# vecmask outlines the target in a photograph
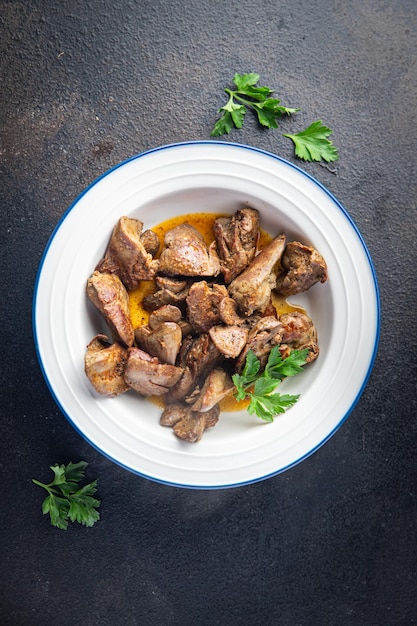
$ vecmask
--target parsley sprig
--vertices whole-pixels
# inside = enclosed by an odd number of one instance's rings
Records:
[[[237,391],[235,397],[239,401],[249,398],[250,402],[247,409],[250,414],[255,414],[265,421],[272,422],[275,416],[282,413],[295,404],[300,395],[279,394],[275,391],[284,378],[294,376],[302,371],[306,361],[308,350],[292,350],[289,356],[283,359],[279,350],[279,346],[274,346],[269,355],[267,363],[262,373],[260,373],[260,361],[252,350],[248,352],[242,374],[234,374],[232,378]]]
[[[300,158],[307,161],[319,161],[323,159],[327,162],[331,162],[338,159],[338,153],[336,148],[327,137],[332,134],[332,130],[325,126],[321,120],[314,122],[306,129],[296,134],[284,134],[284,136],[290,138],[293,142],[295,146],[295,154]]]
[[[224,90],[229,96],[229,101],[217,111],[222,114],[211,132],[211,136],[218,136],[229,133],[233,127],[242,128],[247,106],[255,111],[260,124],[269,128],[278,128],[277,120],[284,114],[290,115],[300,110],[299,109],[286,107],[281,105],[279,99],[268,97],[272,94],[273,90],[265,86],[255,86],[259,79],[259,75],[255,73],[243,74],[236,73],[233,79],[236,89],[232,90],[227,88]]]
[[[292,108],[281,105],[279,100],[271,96],[273,90],[266,86],[258,86],[259,77],[257,73],[235,74],[233,80],[236,89],[224,88],[225,93],[229,96],[227,103],[217,111],[221,114],[211,132],[211,136],[220,136],[229,133],[234,127],[241,129],[243,125],[247,108],[251,109],[256,113],[259,123],[263,126],[269,128],[277,128],[279,119],[284,115],[289,116],[299,111],[299,108]],[[335,161],[339,158],[337,149],[327,137],[332,134],[332,130],[325,126],[321,120],[316,120],[309,127],[295,134],[282,134],[292,140],[295,147],[295,154],[298,158],[308,161],[319,161],[323,160],[327,162]]]
[[[82,487],[78,484],[82,481],[88,463],[83,460],[75,464],[71,462],[66,465],[55,465],[50,467],[54,474],[54,479],[48,485],[32,478],[33,483],[45,489],[49,493],[42,505],[42,512],[50,515],[51,524],[66,531],[69,518],[72,522],[76,521],[83,525],[90,527],[101,518],[97,509],[100,505],[100,500],[93,497],[97,486],[96,480]]]

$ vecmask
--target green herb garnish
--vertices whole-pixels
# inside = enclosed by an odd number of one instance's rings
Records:
[[[307,161],[319,161],[323,159],[328,162],[334,161],[338,159],[338,153],[336,148],[327,137],[332,134],[332,130],[325,126],[320,119],[314,122],[306,129],[296,134],[284,134],[284,136],[290,138],[293,142],[295,146],[295,154],[300,158]]]
[[[229,96],[228,102],[217,111],[222,114],[211,132],[211,136],[218,136],[229,133],[233,127],[242,128],[247,107],[255,111],[260,124],[269,128],[278,128],[277,120],[284,114],[289,115],[298,111],[300,109],[286,107],[281,105],[278,99],[270,97],[273,90],[265,86],[255,86],[259,79],[259,75],[255,73],[243,74],[236,73],[233,79],[236,89],[232,90],[227,88],[224,90]]]
[[[292,350],[289,356],[283,359],[279,350],[279,346],[274,346],[269,355],[267,363],[262,373],[260,373],[260,361],[253,351],[249,351],[246,357],[246,362],[241,374],[234,374],[232,378],[236,389],[235,397],[239,401],[249,398],[250,402],[247,409],[250,414],[255,414],[262,419],[268,422],[272,422],[275,416],[282,413],[295,404],[300,395],[279,394],[275,391],[284,378],[294,376],[302,371],[306,361],[308,350]]]
[[[33,483],[45,489],[49,493],[42,505],[42,512],[50,515],[51,524],[61,529],[67,530],[69,518],[72,522],[76,521],[83,525],[90,527],[101,518],[97,509],[100,505],[100,501],[92,497],[96,490],[97,482],[96,480],[82,487],[78,484],[84,477],[84,473],[88,463],[83,460],[75,464],[71,462],[66,465],[54,465],[49,468],[55,473],[52,483],[46,484],[32,478]]]
[[[299,108],[292,108],[281,105],[278,99],[271,97],[273,90],[266,86],[258,86],[259,77],[257,73],[240,74],[236,73],[233,79],[236,89],[224,88],[229,97],[227,103],[218,110],[220,116],[211,132],[211,136],[220,136],[229,133],[234,127],[242,129],[247,108],[251,109],[256,113],[259,123],[266,128],[277,128],[279,119],[284,115],[288,116],[299,111]],[[296,156],[306,161],[319,161],[323,160],[327,162],[335,161],[339,158],[337,149],[327,137],[332,134],[332,130],[324,125],[320,119],[311,123],[309,127],[295,134],[283,134],[283,136],[291,139],[294,143]]]

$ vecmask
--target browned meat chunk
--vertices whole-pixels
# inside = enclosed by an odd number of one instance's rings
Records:
[[[183,418],[176,422],[173,428],[175,435],[181,439],[190,443],[194,443],[200,441],[205,430],[209,428],[214,427],[218,420],[220,411],[218,405],[208,411],[203,413],[194,411],[190,409]]]
[[[203,435],[205,428],[205,418],[204,414],[190,411],[186,415],[186,416],[174,425],[173,429],[176,436],[189,443],[194,443],[200,441]]]
[[[160,244],[159,238],[157,234],[152,230],[148,229],[140,235],[140,239],[143,246],[147,253],[149,253],[153,258],[159,252]]]
[[[183,338],[192,333],[193,329],[189,322],[185,320],[180,320],[178,323],[179,326],[181,330]]]
[[[227,325],[240,325],[246,322],[247,318],[241,317],[237,312],[237,303],[231,297],[227,297],[222,299],[219,305],[219,316],[222,322]]]
[[[167,304],[153,311],[150,315],[148,324],[150,329],[156,329],[164,322],[175,322],[179,326],[183,338],[192,332],[192,328],[188,321],[182,318],[182,313],[180,309],[173,305]]]
[[[205,333],[215,324],[220,323],[219,308],[221,300],[227,296],[227,291],[224,286],[215,284],[211,287],[204,281],[198,281],[191,286],[186,300],[188,313],[188,319],[193,329],[198,332]]]
[[[237,358],[246,344],[248,339],[248,328],[241,326],[231,326],[217,325],[210,328],[209,333],[211,339],[220,352],[227,358]]]
[[[281,342],[283,327],[280,321],[275,316],[267,316],[259,319],[252,327],[249,333],[248,341],[244,349],[237,360],[235,366],[236,372],[241,372],[245,364],[247,354],[251,349],[258,358],[261,365],[262,370],[265,366],[270,352],[273,347]]]
[[[158,359],[139,349],[134,347],[128,349],[128,358],[124,375],[126,383],[141,395],[146,396],[156,395],[157,396],[165,394],[172,387],[176,384],[181,377],[183,372],[182,368],[167,364],[160,363]]]
[[[201,378],[207,376],[210,371],[219,364],[222,359],[222,355],[210,338],[208,334],[202,334],[195,338],[190,337],[184,342],[180,353],[179,362],[184,369],[183,376],[176,386],[170,390],[169,397],[169,401],[174,401],[181,400],[190,394],[196,386]]]
[[[190,410],[189,406],[182,404],[168,404],[164,409],[161,415],[160,422],[161,426],[168,426],[172,427],[176,423],[185,417]]]
[[[196,413],[189,411],[186,416],[176,423],[173,428],[175,435],[181,439],[190,443],[194,443],[200,441],[205,429],[205,416],[201,413]]]
[[[232,217],[220,217],[215,220],[213,228],[220,260],[220,265],[226,284],[230,283],[254,258],[259,234],[259,214],[257,210],[246,208],[237,211]]]
[[[317,341],[317,331],[311,319],[306,314],[296,311],[291,313],[285,314],[280,316],[280,321],[282,325],[283,329],[281,341],[280,351],[284,359],[289,354],[292,349],[309,349],[306,361],[309,363],[315,360],[319,354],[319,349]]]
[[[282,270],[278,276],[276,286],[276,291],[280,294],[286,296],[294,295],[305,291],[318,282],[324,283],[327,279],[327,268],[326,263],[322,256],[313,248],[295,241],[288,243],[282,256],[281,262]]]
[[[215,405],[210,409],[206,411],[203,413],[205,417],[205,429],[213,428],[218,422],[220,413],[220,409],[219,405]]]
[[[154,294],[147,295],[143,299],[143,304],[147,311],[152,311],[166,305],[180,306],[184,304],[189,290],[189,283],[185,280],[179,280],[166,277],[157,276],[155,279],[157,289]]]
[[[193,376],[195,378],[205,375],[218,364],[222,357],[220,352],[211,340],[208,334],[202,334],[193,340],[190,348],[187,352],[185,359],[186,366],[190,368]]]
[[[85,372],[92,385],[98,393],[108,396],[116,396],[128,390],[129,388],[124,379],[124,372],[127,359],[127,349],[117,343],[111,344],[107,335],[98,335],[88,344],[84,359]]]
[[[112,330],[119,339],[128,346],[132,345],[134,341],[134,332],[129,313],[129,299],[126,289],[117,275],[102,273],[95,271],[88,280],[86,289],[88,297],[101,313]]]
[[[193,375],[189,367],[185,366],[183,371],[183,375],[173,388],[170,391],[167,397],[169,402],[176,402],[182,400],[187,397],[188,394],[192,392],[197,383],[196,376]]]
[[[178,307],[171,305],[165,305],[157,309],[152,312],[149,317],[149,328],[156,329],[162,322],[171,322],[180,323],[182,316],[182,312]]]
[[[232,281],[228,288],[229,294],[237,303],[240,310],[246,315],[250,315],[255,311],[261,310],[268,305],[271,295],[271,290],[275,287],[276,281],[276,272],[275,267],[282,255],[285,245],[285,235],[283,234],[273,239],[265,248],[263,248],[244,271]]]
[[[99,263],[95,269],[103,273],[117,274],[123,283],[129,291],[135,289],[138,285],[140,280],[149,280],[153,279],[158,268],[159,262],[153,258],[151,254],[147,252],[145,245],[149,248],[154,249],[155,241],[152,248],[149,235],[144,236],[144,243],[141,238],[143,223],[140,221],[132,218],[122,217],[115,226],[107,249],[104,257]]]
[[[231,378],[222,368],[216,368],[210,372],[197,396],[193,401],[191,408],[193,411],[204,412],[208,411],[220,402],[224,398],[232,393],[235,387]]]
[[[219,259],[215,250],[215,242],[207,247],[201,235],[194,227],[187,223],[184,223],[166,232],[164,240],[166,247],[162,252],[160,258],[159,272],[164,275],[171,276],[217,276],[220,272],[220,266]]]
[[[135,331],[135,337],[137,342],[140,347],[153,356],[157,357],[161,362],[175,365],[176,360],[182,341],[182,332],[180,326],[174,322],[162,322],[154,329],[147,326],[138,327]]]

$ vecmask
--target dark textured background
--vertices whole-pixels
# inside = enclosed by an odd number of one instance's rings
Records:
[[[417,622],[417,589],[416,266],[416,201],[417,3],[413,0],[282,0],[145,1],[75,0],[1,0],[0,4],[1,114],[1,391],[0,624],[16,626],[221,625],[339,626],[413,624]],[[370,382],[350,418],[326,445],[294,469],[258,484],[221,491],[191,491],[162,486],[129,473],[100,455],[77,434],[55,406],[37,364],[31,329],[31,300],[38,263],[51,232],[68,206],[88,184],[110,167],[138,152],[166,143],[207,138],[234,72],[257,71],[284,104],[303,108],[284,128],[296,132],[319,118],[334,130],[333,139],[341,153],[334,172],[318,164],[299,164],[333,192],[359,226],[373,258],[381,289],[382,319],[380,347]],[[92,530],[73,524],[66,532],[53,528],[40,509],[42,494],[30,478],[49,479],[49,464],[87,459],[89,479],[98,477],[102,519]],[[260,129],[248,113],[243,130],[231,132],[229,140],[256,145],[296,163],[291,142],[276,131]]]

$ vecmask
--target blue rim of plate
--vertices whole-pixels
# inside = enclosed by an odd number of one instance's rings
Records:
[[[252,146],[233,142],[214,140],[196,140],[168,144],[150,149],[134,155],[112,167],[97,178],[81,192],[62,215],[50,236],[41,258],[35,280],[32,304],[32,329],[36,353],[41,371],[50,393],[59,409],[72,426],[96,451],[124,469],[141,477],[166,486],[197,490],[216,490],[241,487],[263,481],[283,473],[302,462],[312,455],[332,437],[347,419],[357,405],[368,383],[375,362],[380,336],[381,308],[379,287],[375,269],[370,253],[360,231],[346,209],[326,187],[311,175],[303,170],[298,166],[271,152]],[[376,326],[373,350],[366,374],[354,400],[344,415],[326,437],[304,455],[279,470],[248,480],[235,483],[220,485],[193,485],[181,484],[160,479],[141,472],[126,465],[105,452],[85,435],[63,408],[46,374],[39,348],[36,326],[36,308],[39,283],[44,263],[51,245],[58,231],[65,220],[74,207],[86,193],[103,179],[124,165],[153,153],[190,145],[218,145],[246,150],[264,155],[282,163],[298,172],[315,184],[326,194],[344,215],[349,222],[364,250],[373,279],[376,307]]]

